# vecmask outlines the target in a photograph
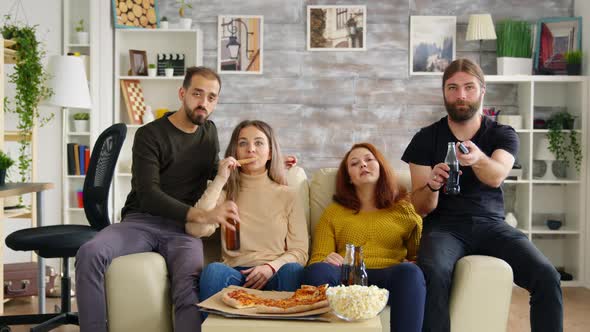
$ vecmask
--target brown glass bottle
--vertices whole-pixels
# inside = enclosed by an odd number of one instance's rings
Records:
[[[227,228],[225,230],[225,241],[227,250],[239,250],[240,248],[240,228],[239,223],[232,219],[228,221],[235,227],[235,231]]]

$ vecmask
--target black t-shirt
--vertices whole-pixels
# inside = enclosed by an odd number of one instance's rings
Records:
[[[160,216],[184,223],[189,208],[200,198],[207,186],[207,180],[215,178],[219,161],[219,146],[217,129],[213,121],[207,121],[198,127],[196,133],[185,133],[173,125],[167,117],[173,113],[169,114],[138,129],[135,135],[132,151],[133,158],[132,165],[132,187],[122,211],[122,216],[134,212],[142,212]]]
[[[503,193],[501,188],[493,188],[481,182],[476,176],[471,167],[460,166],[462,173],[460,180],[460,195],[453,195],[439,194],[438,205],[425,219],[425,221],[436,219],[469,217],[473,216],[494,217],[504,218],[504,210]],[[444,162],[447,150],[447,143],[460,141],[453,134],[448,126],[447,117],[443,117],[441,120],[427,127],[423,128],[415,135],[402,156],[404,162],[433,167],[439,163]],[[519,146],[518,136],[512,127],[500,124],[483,116],[481,126],[471,141],[477,145],[482,152],[489,156],[497,149],[502,149],[516,157]]]

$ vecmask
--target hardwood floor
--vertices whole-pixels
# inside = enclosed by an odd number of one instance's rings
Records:
[[[570,288],[563,288],[564,308],[564,331],[569,332],[579,332],[588,331],[588,326],[590,326],[590,289],[582,288]],[[517,332],[530,331],[529,314],[529,299],[528,292],[519,288],[514,288],[512,297],[508,327],[507,332]],[[23,314],[35,312],[37,307],[37,298],[14,299],[5,304],[5,314]],[[49,298],[47,301],[47,312],[54,312],[54,306],[60,302],[58,298]],[[69,325],[53,330],[57,332],[69,332],[80,331],[77,326]],[[12,327],[12,332],[24,332],[29,331],[28,327],[22,326],[16,326]],[[75,311],[75,300],[73,306]]]

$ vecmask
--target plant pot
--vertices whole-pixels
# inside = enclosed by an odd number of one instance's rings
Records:
[[[5,184],[7,169],[4,169],[0,170],[0,185],[5,185]]]
[[[160,21],[160,29],[169,29],[169,22],[167,21]]]
[[[88,32],[76,32],[77,39],[77,43],[80,44],[84,45],[89,44],[89,36]]]
[[[524,58],[502,57],[498,57],[497,60],[497,71],[498,75],[531,75],[532,69],[532,58]]]
[[[566,67],[567,75],[581,75],[581,64],[566,64]]]
[[[191,28],[192,23],[192,19],[190,18],[180,18],[180,27],[181,29],[190,30]]]
[[[77,132],[89,132],[89,121],[87,120],[74,120],[74,131]]]
[[[165,68],[165,76],[169,78],[173,77],[174,75],[174,69],[172,68]]]
[[[148,76],[151,77],[156,77],[157,75],[157,68],[148,68]]]

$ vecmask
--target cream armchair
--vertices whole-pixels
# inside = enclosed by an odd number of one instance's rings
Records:
[[[143,253],[116,258],[107,271],[106,284],[109,327],[110,332],[136,331],[149,332],[173,331],[172,307],[166,266],[162,257],[155,253]],[[452,332],[468,332],[472,331],[489,332],[505,331],[508,317],[512,287],[512,271],[509,265],[502,260],[485,256],[469,256],[460,260],[455,267],[450,307]],[[301,167],[293,167],[288,174],[289,184],[297,189],[305,206],[310,208],[305,212],[311,235],[325,207],[332,201],[336,169],[320,169],[313,174],[310,182]],[[218,236],[204,241],[206,262],[218,261],[220,249]],[[383,330],[389,332],[389,307],[381,315]],[[410,188],[410,177],[407,171],[398,173],[401,184]]]

